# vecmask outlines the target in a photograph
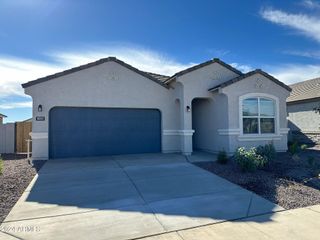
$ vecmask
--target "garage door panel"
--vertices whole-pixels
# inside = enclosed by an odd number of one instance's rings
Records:
[[[161,152],[161,115],[158,110],[150,109],[127,109],[105,108],[82,108],[58,107],[50,110],[49,148],[50,158],[75,157],[136,153]]]

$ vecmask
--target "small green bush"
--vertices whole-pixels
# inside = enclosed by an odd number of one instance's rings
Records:
[[[289,144],[289,152],[293,155],[297,154],[299,150],[298,142],[297,141],[293,142],[290,146]]]
[[[300,148],[302,151],[307,149],[308,147],[308,145],[306,144],[302,144],[300,147]]]
[[[261,145],[257,147],[257,154],[261,155],[262,157],[266,158],[267,162],[275,160],[276,156],[276,152],[275,148],[273,144],[267,144],[263,146],[261,146]]]
[[[234,156],[235,157],[235,161],[239,166],[242,171],[247,172],[253,172],[260,168],[264,167],[267,164],[268,160],[264,157],[258,154],[256,148],[251,148],[248,150],[247,150],[243,147],[239,147],[241,148],[238,148]]]
[[[217,162],[221,164],[226,164],[228,161],[228,157],[225,151],[226,150],[221,150],[223,151],[219,151],[217,158]]]

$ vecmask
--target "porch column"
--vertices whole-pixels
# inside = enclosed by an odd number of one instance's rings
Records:
[[[192,138],[194,131],[192,128],[192,116],[191,101],[183,101],[182,105],[181,103],[181,108],[182,108],[180,112],[181,114],[181,150],[184,155],[191,155],[193,148]]]

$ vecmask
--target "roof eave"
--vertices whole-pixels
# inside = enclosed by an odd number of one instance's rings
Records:
[[[220,86],[216,86],[218,87],[214,87],[207,90],[211,92],[220,91],[221,89],[221,87]]]
[[[260,69],[255,69],[257,70],[252,71],[229,80],[219,85],[212,88],[208,89],[208,91],[212,91],[213,89],[217,88],[221,89],[233,84],[256,74],[260,74],[264,76],[274,82],[280,86],[284,88],[288,91],[291,92],[292,90],[291,88],[279,80],[277,79],[265,72]]]
[[[226,63],[222,61],[218,58],[213,58],[215,59],[209,60],[207,61],[191,67],[181,71],[175,74],[165,81],[164,83],[168,84],[169,83],[178,77],[194,71],[201,68],[209,65],[213,63],[217,63],[235,73],[241,76],[243,73],[237,69]]]
[[[60,72],[44,77],[43,77],[20,85],[24,88],[25,88],[38,84],[54,79],[76,72],[95,66],[108,62],[112,61],[117,63],[147,78],[164,87],[168,89],[170,87],[164,83],[161,82],[155,78],[140,70],[120,60],[115,57],[107,57],[109,58],[104,58],[93,62],[76,67]]]
[[[305,103],[309,102],[318,101],[320,100],[320,97],[314,97],[312,98],[308,98],[304,99],[294,100],[290,101],[290,100],[286,102],[288,105],[292,104],[301,103]]]

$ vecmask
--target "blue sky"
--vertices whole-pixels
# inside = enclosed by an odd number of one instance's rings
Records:
[[[28,119],[31,115],[31,98],[23,94],[21,83],[105,57],[112,55],[131,64],[140,69],[170,75],[189,66],[217,57],[245,72],[257,68],[261,68],[288,84],[320,76],[320,1],[302,0],[293,1],[227,0],[222,1],[152,0],[26,0],[22,1],[0,0],[0,113],[8,115],[7,122]]]

